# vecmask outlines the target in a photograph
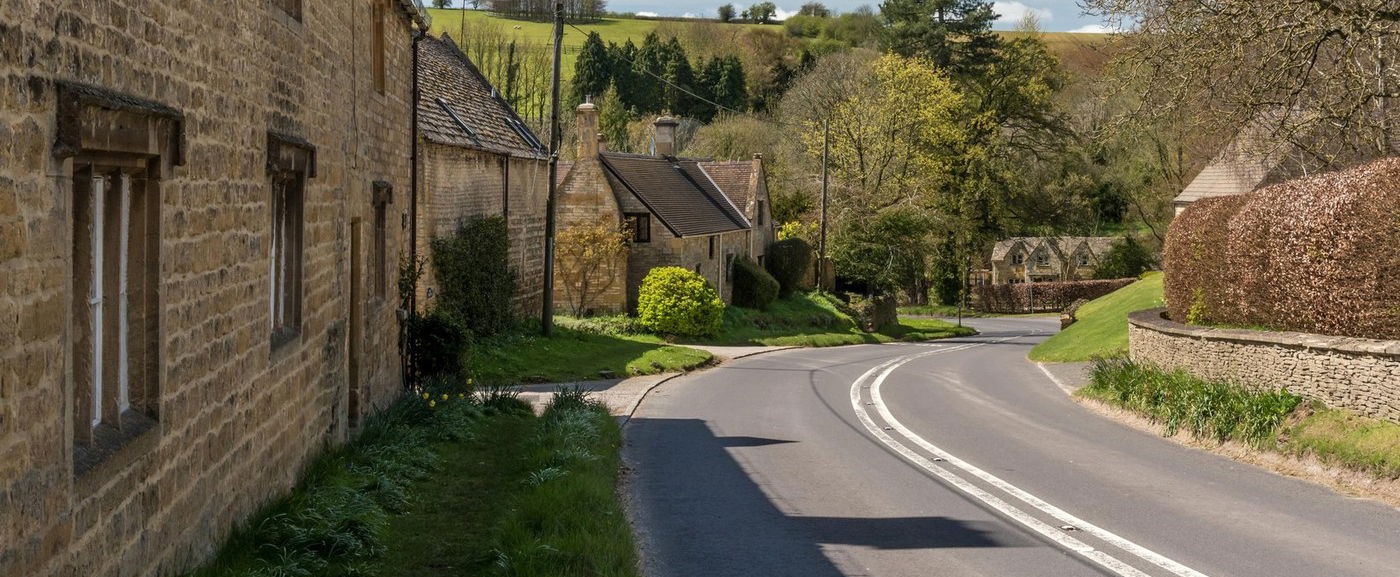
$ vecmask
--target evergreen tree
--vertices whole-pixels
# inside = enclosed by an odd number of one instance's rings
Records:
[[[713,81],[712,88],[713,100],[718,104],[731,110],[743,112],[747,107],[748,96],[746,88],[746,79],[742,62],[738,56],[732,54],[714,59],[720,62],[717,76]]]
[[[585,101],[586,97],[600,97],[610,84],[613,65],[606,46],[597,32],[591,32],[585,41],[575,62],[573,79],[568,101],[574,106]]]
[[[880,7],[887,26],[883,43],[886,50],[906,57],[919,56],[928,58],[939,68],[952,71],[955,76],[964,77],[972,75],[994,62],[1000,44],[999,37],[991,31],[991,26],[998,16],[992,9],[992,2],[985,0],[886,0]]]
[[[634,152],[629,133],[629,124],[634,120],[634,116],[623,103],[616,85],[609,87],[600,100],[600,129],[608,145],[609,150],[621,152]]]
[[[672,37],[666,45],[666,63],[664,76],[668,83],[664,85],[664,98],[665,106],[671,114],[679,116],[691,116],[694,112],[694,106],[695,100],[686,90],[693,91],[695,84],[695,74],[684,48],[676,37]]]
[[[713,119],[718,110],[711,102],[717,102],[715,91],[722,75],[722,64],[720,56],[703,62],[698,66],[699,72],[696,82],[696,93],[701,96],[704,100],[697,99],[692,110],[692,115],[695,119],[708,123]]]
[[[647,34],[637,52],[633,69],[636,84],[630,92],[628,97],[637,113],[650,114],[660,112],[665,105],[664,85],[658,78],[665,78],[667,62],[667,49],[654,32]]]

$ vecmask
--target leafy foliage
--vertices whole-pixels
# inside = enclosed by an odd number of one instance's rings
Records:
[[[440,287],[438,308],[465,329],[476,335],[491,335],[506,329],[512,324],[511,301],[515,288],[515,273],[509,266],[509,236],[505,219],[499,216],[472,218],[465,223],[452,235],[432,240],[433,268]]]
[[[977,285],[974,289],[974,306],[979,312],[1018,313],[1054,311],[1058,313],[1079,299],[1097,299],[1136,282],[1137,278],[1123,278],[1111,280],[1101,280]]]
[[[792,238],[772,243],[766,254],[768,272],[779,282],[781,296],[786,297],[801,289],[810,286],[814,251],[808,242],[800,238]]]
[[[1095,279],[1116,279],[1137,277],[1151,268],[1153,263],[1151,254],[1134,237],[1124,237],[1123,241],[1114,245],[1105,255],[1101,256],[1099,264],[1094,273]]]
[[[625,264],[628,250],[626,230],[618,226],[612,217],[604,216],[592,222],[575,224],[558,233],[556,241],[558,284],[563,290],[574,315],[579,316],[588,312],[598,295],[608,290],[616,283]]]
[[[733,304],[737,306],[760,310],[767,309],[772,302],[777,299],[780,288],[779,282],[765,270],[751,259],[745,256],[735,260],[732,266],[733,270],[732,277],[733,289],[732,300]]]
[[[970,74],[979,68],[988,65],[995,59],[1000,38],[991,31],[991,25],[997,17],[990,2],[983,0],[886,0],[881,6],[881,13],[888,24],[883,44],[888,51],[902,56],[927,58],[936,66],[960,76]]]
[[[709,336],[718,333],[723,317],[724,305],[718,293],[704,277],[692,271],[677,267],[659,267],[651,270],[643,280],[639,290],[638,303],[638,317],[641,323],[651,330],[661,334],[687,336]]]
[[[410,380],[416,383],[433,376],[443,374],[459,374],[462,368],[461,357],[468,344],[467,334],[456,319],[439,309],[435,309],[426,315],[411,315],[406,322],[406,333],[410,372]]]

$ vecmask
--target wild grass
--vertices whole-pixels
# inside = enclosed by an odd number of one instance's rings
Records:
[[[1120,359],[1097,360],[1091,370],[1090,384],[1076,393],[1134,411],[1163,425],[1165,434],[1170,436],[1182,430],[1196,438],[1217,441],[1240,441],[1258,448],[1266,448],[1274,445],[1283,421],[1301,403],[1302,398],[1286,391],[1256,391],[1237,384],[1206,381],[1191,376],[1181,371],[1166,372]]]
[[[1314,402],[1307,405],[1291,419],[1282,436],[1284,450],[1298,456],[1312,455],[1326,462],[1365,472],[1383,479],[1400,479],[1400,424],[1371,418],[1336,409],[1330,409],[1319,403]]]
[[[1076,312],[1077,322],[1033,348],[1028,355],[1033,361],[1064,362],[1087,361],[1097,358],[1107,358],[1126,354],[1128,346],[1128,332],[1127,317],[1129,313],[1163,306],[1163,280],[1161,272],[1153,272],[1145,275],[1135,283],[1085,304]]]

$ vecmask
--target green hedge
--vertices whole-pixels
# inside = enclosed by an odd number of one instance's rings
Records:
[[[781,296],[786,297],[797,291],[810,286],[814,251],[808,242],[799,238],[791,238],[773,243],[768,249],[766,255],[766,266],[768,271],[779,283]]]
[[[736,259],[733,264],[732,277],[733,287],[732,301],[734,305],[750,309],[765,310],[777,299],[780,289],[779,282],[771,275],[749,257],[744,256]]]
[[[1400,339],[1400,203],[1400,158],[1392,158],[1349,170],[1291,181],[1240,196],[1201,200],[1193,204],[1171,224],[1164,256],[1166,301],[1172,318],[1182,322],[1216,325],[1269,327],[1276,329],[1380,339]]]
[[[643,325],[655,332],[668,335],[691,336],[711,336],[718,333],[723,319],[724,305],[717,291],[700,275],[687,269],[676,267],[659,267],[651,270],[644,279],[639,289],[638,308],[638,318]]]
[[[511,300],[515,290],[516,278],[509,266],[508,228],[505,219],[499,216],[472,218],[450,236],[432,240],[432,260],[434,272],[439,286],[438,307],[472,333],[481,336],[496,334],[510,327],[512,323]]]

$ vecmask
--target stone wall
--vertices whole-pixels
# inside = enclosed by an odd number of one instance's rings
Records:
[[[0,3],[0,520],[0,575],[170,575],[206,560],[239,521],[294,484],[308,458],[345,439],[358,414],[395,397],[399,390],[395,297],[357,286],[365,301],[350,303],[351,286],[369,275],[351,275],[351,230],[360,230],[361,266],[370,265],[373,181],[392,185],[386,261],[393,267],[406,234],[396,214],[408,208],[410,120],[410,20],[391,7],[387,16],[386,90],[375,90],[370,71],[371,0],[303,0],[300,20],[265,0],[221,2],[215,19],[206,3],[141,0],[54,3],[31,0]],[[74,265],[73,161],[58,150],[58,82],[82,83],[133,101],[157,103],[179,117],[176,157],[159,159],[170,167],[157,184],[158,266],[154,424],[79,472],[75,462],[82,427],[75,422],[73,364]],[[302,310],[299,334],[274,348],[269,319],[270,224],[269,131],[289,135],[314,147],[317,167],[305,187]]]
[[[419,285],[418,304],[423,307],[431,306],[440,290],[435,280],[431,260],[432,239],[451,234],[469,218],[484,216],[506,216],[510,236],[510,263],[517,276],[517,285],[512,307],[515,314],[525,316],[538,315],[543,284],[543,249],[548,170],[547,161],[512,157],[489,152],[426,142],[420,142],[420,179],[418,217],[418,253],[424,260],[424,275]]]
[[[1330,406],[1400,423],[1400,341],[1384,341],[1299,333],[1207,328],[1177,323],[1164,319],[1165,308],[1132,313],[1129,317],[1130,355],[1133,361],[1169,369],[1182,369],[1201,379],[1229,381],[1267,389],[1284,389]]]

